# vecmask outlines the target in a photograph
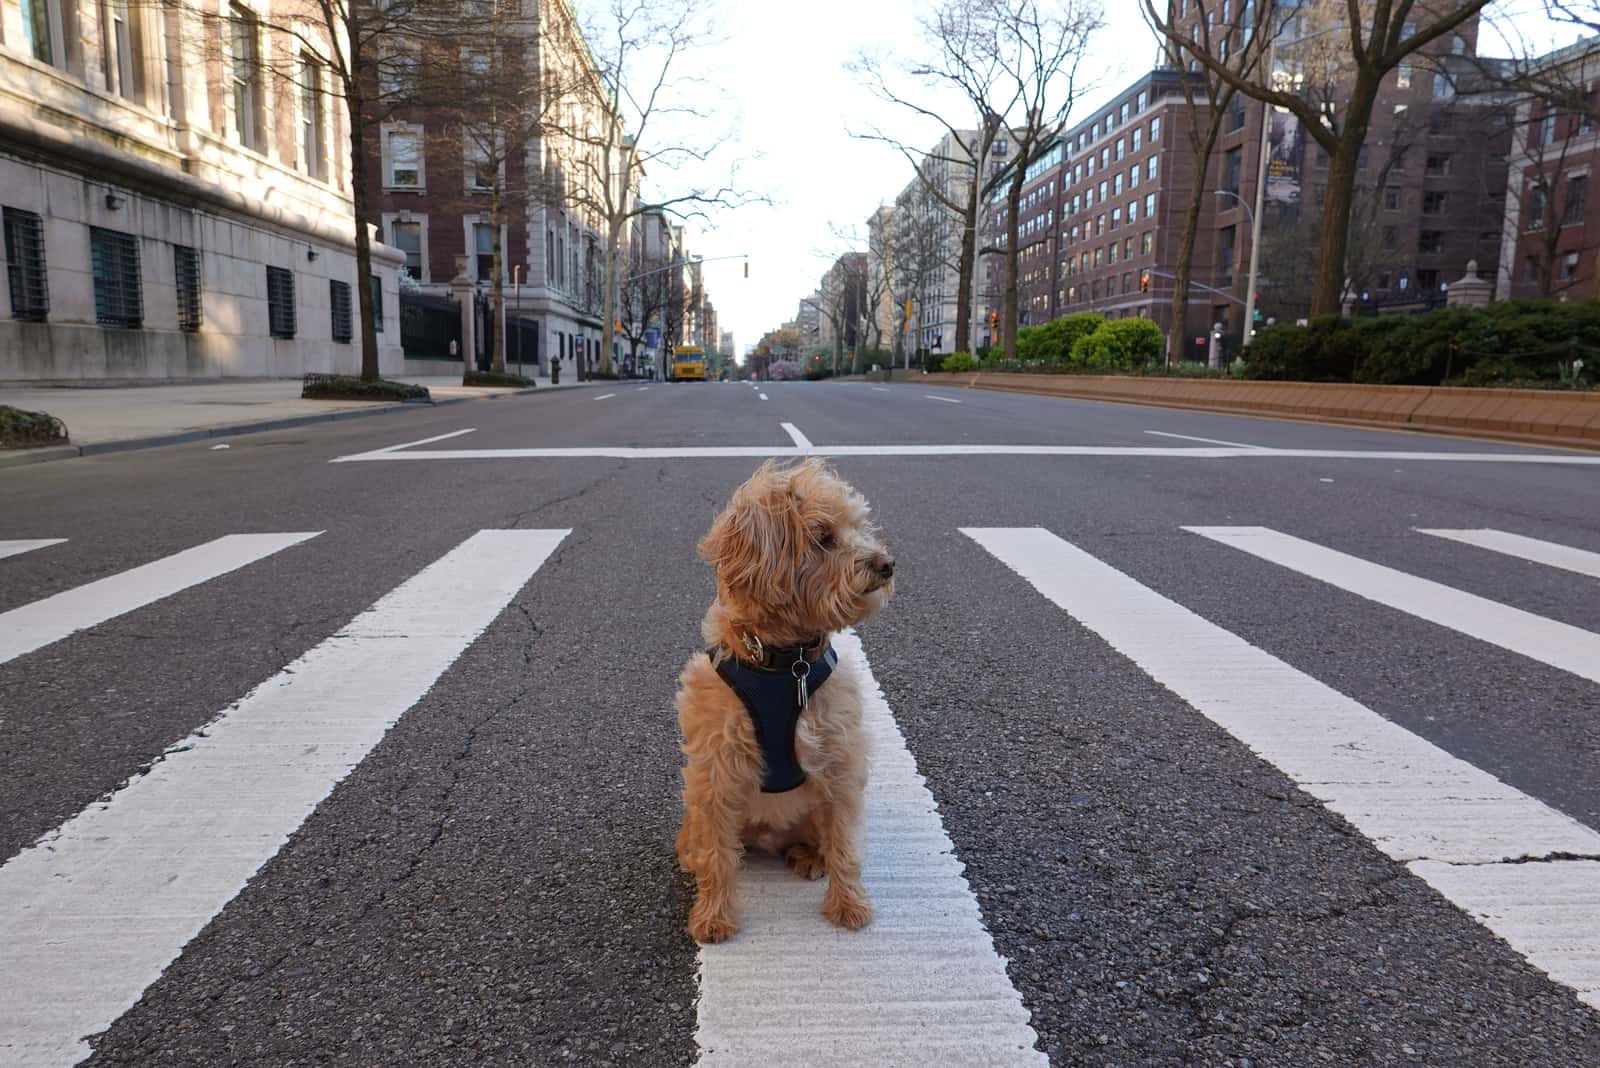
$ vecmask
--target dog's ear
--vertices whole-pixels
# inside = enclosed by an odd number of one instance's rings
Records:
[[[716,569],[719,584],[737,599],[776,605],[786,603],[793,595],[797,571],[805,552],[806,532],[790,482],[790,472],[769,460],[736,492],[698,547],[701,556]]]

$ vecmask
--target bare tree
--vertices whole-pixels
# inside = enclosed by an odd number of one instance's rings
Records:
[[[802,299],[801,303],[813,307],[829,324],[832,337],[832,374],[839,374],[843,348],[847,345],[856,350],[862,336],[862,319],[866,309],[868,262],[865,252],[849,252],[840,256],[823,278],[816,297]]]
[[[935,278],[954,266],[948,255],[949,243],[944,239],[943,228],[948,222],[942,211],[936,212],[918,198],[902,195],[896,202],[892,248],[891,291],[893,302],[902,316],[896,342],[905,357],[905,365],[909,368],[912,351],[921,349],[914,341],[907,349],[907,336],[914,327],[913,317],[920,309],[918,305]]]
[[[1345,290],[1349,227],[1360,152],[1365,142],[1384,77],[1407,60],[1477,16],[1489,0],[1462,0],[1437,6],[1410,0],[1311,0],[1296,9],[1291,20],[1265,23],[1279,28],[1278,36],[1294,35],[1287,41],[1274,41],[1280,52],[1266,78],[1254,77],[1232,68],[1217,46],[1201,47],[1196,26],[1217,18],[1218,0],[1193,0],[1182,10],[1174,0],[1142,0],[1148,20],[1165,38],[1222,81],[1250,97],[1290,112],[1330,156],[1327,194],[1323,206],[1311,315],[1339,314]],[[1327,68],[1331,76],[1319,76],[1317,67]],[[1262,7],[1270,6],[1270,0],[1257,0]]]
[[[631,220],[656,211],[679,219],[706,218],[708,210],[765,200],[737,190],[731,166],[726,184],[691,184],[668,193],[657,187],[662,177],[689,163],[706,164],[729,142],[725,133],[706,133],[712,114],[696,102],[711,96],[703,80],[692,74],[698,54],[718,43],[708,0],[611,0],[584,30],[599,77],[599,86],[572,85],[568,91],[604,94],[596,103],[600,121],[591,129],[558,124],[548,127],[547,152],[570,182],[563,183],[567,201],[597,218],[605,236],[600,373],[609,373],[619,298],[620,261]]]
[[[971,314],[976,275],[979,225],[984,201],[1005,177],[1005,163],[993,157],[996,139],[1004,136],[1004,117],[1015,112],[1023,91],[1008,75],[994,42],[996,0],[944,0],[934,11],[917,16],[922,56],[896,68],[893,78],[882,58],[864,53],[848,65],[878,98],[911,111],[945,131],[938,145],[928,152],[875,128],[855,135],[891,146],[910,162],[926,197],[946,211],[961,231],[957,257],[957,308],[953,351],[971,350]],[[949,118],[927,103],[917,101],[891,83],[906,77],[930,96],[954,92],[969,109],[964,115]]]
[[[1056,144],[1076,100],[1078,67],[1087,53],[1089,36],[1101,26],[1098,9],[1076,0],[1060,7],[1037,0],[993,0],[981,10],[982,46],[992,50],[994,63],[1000,71],[1001,95],[1012,99],[1010,111],[998,113],[1015,150],[1005,171],[1007,212],[1002,327],[1006,359],[1015,360],[1018,313],[1021,195],[1032,165]]]

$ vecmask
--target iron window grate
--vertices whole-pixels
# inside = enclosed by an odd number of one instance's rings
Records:
[[[3,211],[4,241],[13,318],[41,322],[47,320],[49,308],[45,253],[41,217],[33,212],[7,207]]]
[[[349,343],[353,338],[351,288],[348,283],[330,279],[330,300],[332,337],[335,342]]]
[[[91,226],[91,259],[96,317],[99,324],[127,327],[140,327],[143,313],[140,271],[139,240],[135,235]]]
[[[194,332],[200,329],[203,319],[201,296],[200,262],[198,252],[190,247],[175,244],[174,250],[179,329],[186,332]]]
[[[371,300],[373,309],[375,332],[380,333],[384,331],[384,313],[383,294],[380,275],[369,275]]]
[[[291,339],[295,336],[296,328],[294,275],[289,269],[267,266],[266,271],[269,309],[269,333],[274,338]]]

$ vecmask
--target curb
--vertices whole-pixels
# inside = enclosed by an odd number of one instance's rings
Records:
[[[475,401],[492,401],[502,397],[523,396],[540,392],[535,386],[506,393],[453,397],[436,400],[382,403],[375,406],[213,427],[191,431],[78,445],[71,444],[0,452],[0,469],[79,457],[138,450],[219,438],[266,432],[340,420],[390,414],[407,410],[423,410]],[[560,389],[545,389],[544,393],[559,393]]]

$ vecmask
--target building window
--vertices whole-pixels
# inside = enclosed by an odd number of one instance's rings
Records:
[[[481,223],[474,223],[472,228],[473,234],[476,275],[478,281],[493,281],[494,242],[494,232],[491,224]]]
[[[1153,145],[1159,142],[1160,135],[1160,127],[1161,123],[1160,116],[1156,116],[1151,119],[1150,124],[1150,140]]]
[[[318,180],[325,180],[326,172],[323,140],[324,116],[320,65],[310,58],[302,57],[300,65],[300,144],[301,166],[305,173]]]
[[[1217,267],[1218,271],[1219,285],[1226,286],[1232,283],[1233,278],[1236,242],[1236,227],[1230,226],[1221,230],[1219,234],[1218,259]]]
[[[1134,238],[1130,237],[1125,240],[1123,254],[1124,260],[1130,260],[1135,256],[1134,247]]]
[[[1443,236],[1442,231],[1432,230],[1425,230],[1420,232],[1418,248],[1419,253],[1434,254],[1441,252]]]
[[[1408,63],[1398,65],[1396,87],[1401,90],[1410,89],[1412,84],[1412,65]]]
[[[331,336],[334,341],[340,343],[350,343],[353,337],[353,322],[351,289],[348,283],[336,280],[330,280],[330,298]]]
[[[1128,170],[1127,183],[1130,189],[1138,186],[1140,182],[1140,177],[1142,169],[1140,165],[1136,164]]]
[[[1439,286],[1437,269],[1420,269],[1417,273],[1418,291],[1425,294],[1436,290]]]
[[[1392,250],[1396,248],[1398,244],[1397,235],[1397,228],[1393,226],[1386,226],[1382,228],[1382,248],[1385,250]]]
[[[391,244],[405,253],[405,270],[410,278],[420,281],[424,280],[423,271],[422,225],[419,221],[403,220],[393,220],[390,224]]]
[[[124,98],[144,104],[145,96],[144,75],[142,61],[144,51],[137,6],[130,12],[129,0],[112,0],[109,11],[110,25],[110,48],[106,57],[105,69],[109,86]]]
[[[500,179],[502,163],[495,160],[489,146],[474,140],[467,145],[465,162],[467,179],[466,186],[469,191],[485,191],[495,189]]]
[[[1158,164],[1158,159],[1155,155],[1146,160],[1146,178],[1151,181],[1155,180],[1157,176]]]
[[[1434,177],[1450,175],[1451,171],[1451,156],[1446,153],[1428,154],[1425,163],[1425,175]]]
[[[199,256],[196,250],[188,246],[174,245],[175,279],[179,328],[186,332],[197,332],[202,324],[201,281]]]
[[[11,305],[13,318],[41,322],[47,320],[49,307],[45,252],[41,217],[35,213],[8,207],[3,209],[4,240]]]
[[[1432,94],[1435,99],[1448,99],[1454,96],[1454,85],[1449,75],[1441,71],[1434,74],[1432,88]]]
[[[1565,281],[1571,281],[1577,276],[1580,258],[1580,252],[1572,251],[1564,254],[1561,261],[1560,274],[1561,279]]]
[[[1137,221],[1139,217],[1138,212],[1138,200],[1129,201],[1128,208],[1128,221],[1132,223]]]
[[[390,130],[387,134],[388,165],[387,184],[394,187],[417,188],[421,186],[420,147],[421,136],[418,132],[410,130]]]
[[[248,8],[233,3],[229,8],[230,44],[230,75],[232,90],[234,132],[239,143],[247,148],[260,149],[260,134],[257,110],[260,95],[259,32],[256,20]]]
[[[1106,248],[1106,261],[1108,265],[1118,263],[1119,243],[1113,240]]]
[[[65,67],[63,13],[60,0],[21,0],[21,16],[24,32],[27,36],[29,55],[37,61],[59,67]]]
[[[1534,186],[1529,195],[1526,230],[1543,230],[1548,202],[1548,194],[1543,186]]]
[[[1236,195],[1239,191],[1242,166],[1242,147],[1235,147],[1226,151],[1224,158],[1223,179],[1222,189],[1227,192]],[[1239,202],[1230,198],[1228,203],[1223,210],[1229,210]]]
[[[295,285],[293,272],[287,269],[267,266],[266,270],[270,335],[275,338],[289,339],[294,338],[296,330]]]
[[[385,316],[382,285],[380,275],[369,275],[369,289],[374,319],[374,328],[376,333],[383,333]]]
[[[1113,189],[1113,195],[1121,196],[1123,189],[1123,175],[1119,172],[1114,176]]]
[[[1384,191],[1384,209],[1390,211],[1396,211],[1400,209],[1401,203],[1401,192],[1399,188],[1395,187],[1386,187]]]
[[[1422,210],[1424,215],[1438,215],[1444,212],[1446,201],[1446,193],[1437,191],[1425,191],[1423,195],[1423,205]]]
[[[1141,236],[1141,252],[1147,255],[1151,253],[1153,249],[1153,231],[1145,231]]]
[[[1144,217],[1148,219],[1153,218],[1155,213],[1156,195],[1152,193],[1146,196],[1144,202]]]
[[[1007,138],[996,138],[992,145],[992,155],[999,157],[1003,157],[1007,155],[1009,150],[1009,144]]]
[[[1563,225],[1578,224],[1584,221],[1586,206],[1586,197],[1587,175],[1568,177],[1563,213]]]
[[[1243,99],[1236,97],[1231,109],[1229,131],[1237,131],[1244,127],[1246,119],[1246,107]]]
[[[106,325],[135,328],[142,324],[142,287],[140,273],[139,240],[135,235],[91,226],[90,231],[93,288],[97,322]]]
[[[1122,212],[1120,207],[1112,209],[1110,226],[1113,231],[1121,227]]]
[[[1115,144],[1115,160],[1120,161],[1124,158],[1126,138],[1118,138]]]

